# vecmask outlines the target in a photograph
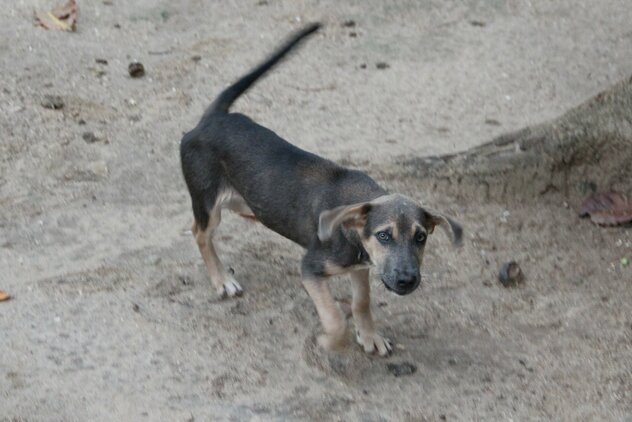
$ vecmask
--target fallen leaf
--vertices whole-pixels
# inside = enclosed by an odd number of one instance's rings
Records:
[[[624,224],[632,221],[632,203],[624,196],[617,192],[602,192],[595,193],[587,198],[583,203],[579,212],[579,217],[585,217],[590,216],[592,222],[596,224],[608,226]]]
[[[9,300],[12,297],[9,294],[1,290],[0,291],[0,302],[3,301]]]
[[[41,11],[35,11],[35,24],[47,29],[54,29],[72,32],[76,31],[77,9],[76,0],[68,0],[68,2],[61,6],[59,6],[50,11],[45,12]]]

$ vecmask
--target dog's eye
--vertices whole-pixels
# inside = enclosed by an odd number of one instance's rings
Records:
[[[424,242],[425,242],[426,238],[426,234],[423,232],[418,232],[415,237],[415,241],[420,244]]]
[[[391,238],[390,234],[389,233],[384,231],[379,231],[381,232],[377,232],[375,236],[376,236],[379,241],[384,243],[389,241]]]

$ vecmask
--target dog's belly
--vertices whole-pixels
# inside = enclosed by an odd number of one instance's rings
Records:
[[[311,222],[300,212],[290,209],[297,204],[286,204],[285,197],[282,201],[284,204],[275,203],[276,206],[265,204],[271,206],[262,206],[255,202],[250,205],[236,189],[231,187],[223,189],[215,205],[224,209],[228,209],[242,217],[259,222],[271,230],[306,248],[311,238],[309,233],[314,232],[314,230],[310,230]],[[293,218],[289,214],[299,217]]]
[[[288,220],[278,219],[279,216],[269,210],[259,209],[255,213],[240,193],[231,187],[224,189],[218,197],[217,204],[223,209],[227,209],[247,219],[259,222],[270,229],[295,242],[301,244],[305,243],[304,239],[296,235],[302,232],[291,225]]]
[[[257,219],[254,213],[248,205],[242,196],[235,190],[231,188],[227,188],[222,191],[218,197],[216,204],[220,206],[223,209],[228,209],[238,214],[243,217],[256,220]]]

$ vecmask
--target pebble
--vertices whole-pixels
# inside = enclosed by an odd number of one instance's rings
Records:
[[[507,210],[503,210],[502,214],[501,212],[500,221],[503,223],[507,223],[508,219],[511,215],[511,213]]]
[[[82,135],[83,140],[87,143],[92,143],[99,142],[101,139],[95,133],[88,131],[86,133],[85,131]]]
[[[56,110],[61,109],[65,106],[64,102],[61,96],[53,95],[45,95],[43,100],[41,104],[44,108]]]
[[[133,62],[129,64],[128,69],[129,75],[134,78],[139,78],[144,76],[145,74],[145,70],[143,64],[139,62]]]
[[[499,280],[504,287],[509,287],[514,286],[519,283],[523,280],[523,274],[521,269],[519,265],[514,261],[510,261],[502,265],[499,272]]]
[[[387,369],[396,377],[406,376],[414,374],[417,370],[416,366],[408,362],[404,362],[399,364],[391,363],[387,363]]]

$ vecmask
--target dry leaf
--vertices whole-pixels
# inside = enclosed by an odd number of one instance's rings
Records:
[[[628,201],[623,195],[617,192],[602,192],[593,194],[584,201],[579,212],[580,217],[590,216],[592,222],[599,225],[607,225],[605,226],[624,224],[632,221],[632,202]]]
[[[67,31],[71,32],[76,30],[77,10],[76,0],[70,0],[62,6],[57,7],[52,10],[47,12],[35,11],[35,24],[43,27],[47,29],[54,29]]]
[[[0,302],[3,301],[9,300],[12,297],[9,294],[1,290],[0,291]]]

